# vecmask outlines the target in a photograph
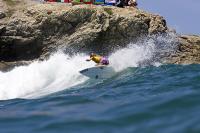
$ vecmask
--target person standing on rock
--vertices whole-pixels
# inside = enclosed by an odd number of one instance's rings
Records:
[[[128,2],[128,6],[135,7],[138,5],[137,0],[129,0]]]
[[[137,4],[137,0],[116,0],[116,6],[119,7],[123,8],[125,6],[135,7],[139,4]]]
[[[116,2],[115,6],[123,8],[125,5],[125,0],[116,0]]]

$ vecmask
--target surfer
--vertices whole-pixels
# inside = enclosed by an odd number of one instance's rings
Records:
[[[105,57],[92,53],[90,55],[90,59],[86,59],[86,61],[91,61],[91,60],[95,62],[96,63],[98,64],[96,65],[109,65],[109,60]]]

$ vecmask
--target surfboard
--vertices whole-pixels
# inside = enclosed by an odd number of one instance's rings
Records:
[[[113,68],[109,66],[97,66],[93,67],[87,68],[78,72],[82,73],[81,74],[90,78],[97,79],[103,79],[111,77],[113,75],[114,75],[115,72]]]

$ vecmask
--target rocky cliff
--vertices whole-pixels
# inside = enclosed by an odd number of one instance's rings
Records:
[[[200,36],[192,35],[182,35],[178,37],[179,41],[178,39],[178,47],[175,53],[170,55],[167,60],[167,63],[178,64],[199,64],[200,62]]]
[[[56,50],[61,49],[68,53],[83,52],[89,52],[91,51],[99,53],[101,51],[106,54],[115,49],[126,46],[130,42],[136,42],[139,38],[155,34],[160,34],[167,33],[168,29],[164,18],[158,15],[151,14],[136,8],[120,8],[108,6],[82,5],[77,5],[73,6],[69,4],[51,3],[33,3],[27,0],[26,2],[20,0],[14,3],[6,3],[5,1],[1,0],[0,5],[4,10],[0,11],[3,15],[0,19],[0,69],[5,70],[11,66],[26,64],[31,60],[48,58],[49,55]],[[183,36],[184,37],[180,37],[180,48],[184,49],[190,43],[193,47],[193,42]],[[181,49],[177,54],[169,57],[174,57],[168,62],[181,63],[184,61],[176,61],[180,55],[183,56]],[[197,42],[196,46],[200,42]]]

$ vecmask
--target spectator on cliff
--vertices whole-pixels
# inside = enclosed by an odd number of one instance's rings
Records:
[[[123,8],[125,5],[125,0],[116,0],[116,2],[115,6]]]
[[[128,6],[132,7],[136,7],[138,5],[137,0],[129,0],[128,2]]]

